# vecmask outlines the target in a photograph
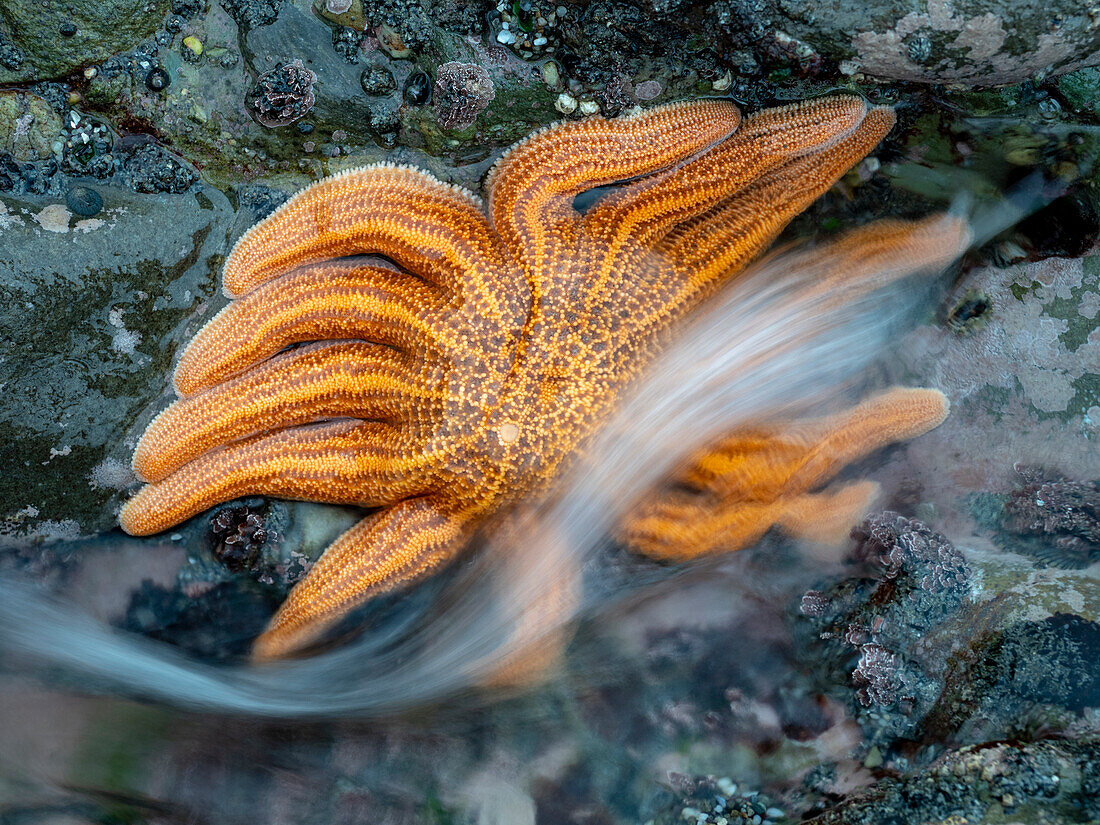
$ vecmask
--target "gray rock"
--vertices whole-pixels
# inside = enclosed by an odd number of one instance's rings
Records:
[[[9,152],[18,161],[35,161],[49,157],[52,153],[52,145],[60,134],[62,127],[61,118],[44,99],[36,95],[13,90],[0,92],[0,152]]]
[[[808,821],[814,825],[862,825],[872,823],[948,821],[996,821],[1038,823],[1089,821],[1100,812],[1097,802],[1098,779],[1097,764],[1100,759],[1100,742],[1092,736],[1076,741],[1055,741],[1026,743],[1000,743],[970,747],[949,754],[916,775],[899,780],[888,778],[878,782],[866,791],[854,794],[827,813]]]
[[[1060,74],[1100,63],[1100,16],[1089,5],[1067,0],[994,0],[923,0],[874,0],[860,4],[837,0],[809,3],[804,0],[778,0],[779,24],[792,35],[805,40],[825,57],[852,62],[860,72],[877,78],[941,83],[950,82],[984,86],[1019,82],[1038,74]]]
[[[57,78],[71,71],[127,49],[153,32],[170,8],[170,0],[75,0],[63,3],[45,3],[38,0],[6,0],[0,7],[0,83],[22,82]],[[61,32],[74,32],[67,36]]]
[[[0,441],[19,448],[4,450],[0,462],[0,542],[24,541],[28,536],[63,537],[112,528],[121,491],[135,481],[128,465],[134,437],[153,412],[148,406],[167,392],[167,378],[177,346],[190,334],[182,325],[215,293],[217,272],[227,247],[233,212],[222,193],[206,186],[181,195],[137,195],[124,189],[99,187],[105,207],[97,217],[85,220],[71,214],[62,199],[0,197],[0,236],[5,253],[0,263],[0,380],[6,399],[0,410]]]

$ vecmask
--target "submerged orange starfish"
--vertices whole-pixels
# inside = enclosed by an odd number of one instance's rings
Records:
[[[335,541],[284,604],[254,647],[257,658],[281,657],[307,644],[357,604],[420,578],[453,557],[486,520],[547,487],[613,409],[624,388],[657,352],[674,322],[767,246],[781,229],[878,143],[895,122],[892,111],[851,96],[839,96],[768,110],[742,120],[736,107],[724,101],[683,102],[615,120],[591,119],[544,129],[511,149],[489,175],[487,210],[476,197],[413,168],[384,165],[355,169],[311,185],[241,237],[224,267],[225,292],[235,299],[184,350],[174,378],[180,398],[149,425],[134,454],[134,469],[148,484],[123,507],[120,524],[133,535],[158,532],[222,501],[253,493],[378,508]],[[641,550],[680,557],[710,551],[746,497],[730,479],[792,505],[752,511],[734,545],[748,543],[775,522],[795,525],[796,499],[806,511],[844,504],[843,518],[866,501],[814,499],[806,494],[872,442],[842,446],[828,462],[814,445],[841,445],[871,419],[885,435],[877,443],[911,436],[938,423],[945,411],[941,395],[913,391],[795,434],[752,432],[718,447],[721,466],[697,471],[712,514],[693,528],[700,535],[676,551],[667,548],[692,510],[644,512],[624,532]],[[583,216],[572,207],[579,192],[626,180],[633,181],[604,196]],[[347,259],[353,255],[377,255],[388,262]]]

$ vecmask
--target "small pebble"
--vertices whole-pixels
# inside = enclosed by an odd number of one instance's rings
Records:
[[[549,60],[541,66],[541,74],[544,81],[548,86],[554,87],[558,86],[560,79],[560,72],[557,64],[554,60]]]
[[[570,114],[576,110],[577,106],[577,101],[573,96],[567,93],[562,93],[556,98],[555,105],[556,110],[563,114]]]
[[[588,116],[596,114],[599,112],[599,104],[593,100],[584,100],[579,105],[579,110],[582,115]]]
[[[662,90],[662,86],[658,81],[652,80],[648,80],[640,83],[635,87],[635,94],[638,100],[649,101],[654,99],[659,96]]]
[[[192,59],[196,59],[201,56],[203,49],[203,42],[193,35],[183,38],[183,45],[187,51],[184,54],[185,58],[190,54]]]
[[[76,186],[69,189],[66,195],[66,205],[71,212],[82,217],[93,217],[101,211],[103,206],[103,199],[96,190],[86,186]]]

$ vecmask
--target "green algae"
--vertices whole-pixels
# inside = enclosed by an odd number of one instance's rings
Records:
[[[170,0],[73,0],[63,3],[44,3],[37,0],[6,0],[0,7],[0,35],[20,53],[19,65],[0,66],[0,84],[58,78],[74,70],[125,50],[153,32],[170,8]],[[73,33],[67,36],[60,34],[65,26],[73,26]]]
[[[0,325],[10,332],[0,343],[0,379],[9,394],[0,414],[0,431],[21,448],[0,457],[0,499],[5,502],[1,535],[33,535],[37,525],[66,521],[84,532],[109,528],[114,520],[111,506],[128,480],[121,468],[129,466],[127,434],[153,398],[160,396],[185,324],[199,305],[213,296],[231,216],[227,201],[216,189],[207,191],[204,205],[193,195],[141,197],[121,190],[103,190],[107,206],[100,219],[63,231],[47,231],[34,223],[47,209],[57,209],[44,200],[4,200],[8,223],[2,232],[10,256],[0,264]],[[161,258],[149,258],[149,249],[161,249]]]

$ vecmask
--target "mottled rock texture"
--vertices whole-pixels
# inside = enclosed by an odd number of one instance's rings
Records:
[[[0,6],[0,84],[58,78],[76,69],[127,49],[153,32],[170,8],[170,0],[72,0],[68,2],[33,0],[5,0]]]
[[[868,75],[884,79],[988,85],[1014,83],[1039,74],[1061,73],[1100,63],[1100,13],[1091,5],[1065,0],[877,0],[856,4],[839,0],[809,3],[804,0],[778,0],[778,8],[791,34],[805,39],[827,57],[851,61]]]
[[[164,377],[184,330],[180,327],[213,292],[233,213],[221,192],[203,187],[180,195],[139,195],[117,187],[102,187],[104,209],[96,218],[82,219],[69,213],[63,198],[0,196],[0,317],[0,386],[4,386],[4,401],[0,408],[0,440],[19,447],[0,453],[0,540],[30,535],[63,537],[112,528],[115,519],[111,503],[130,482],[128,433],[152,401],[165,391]]]

